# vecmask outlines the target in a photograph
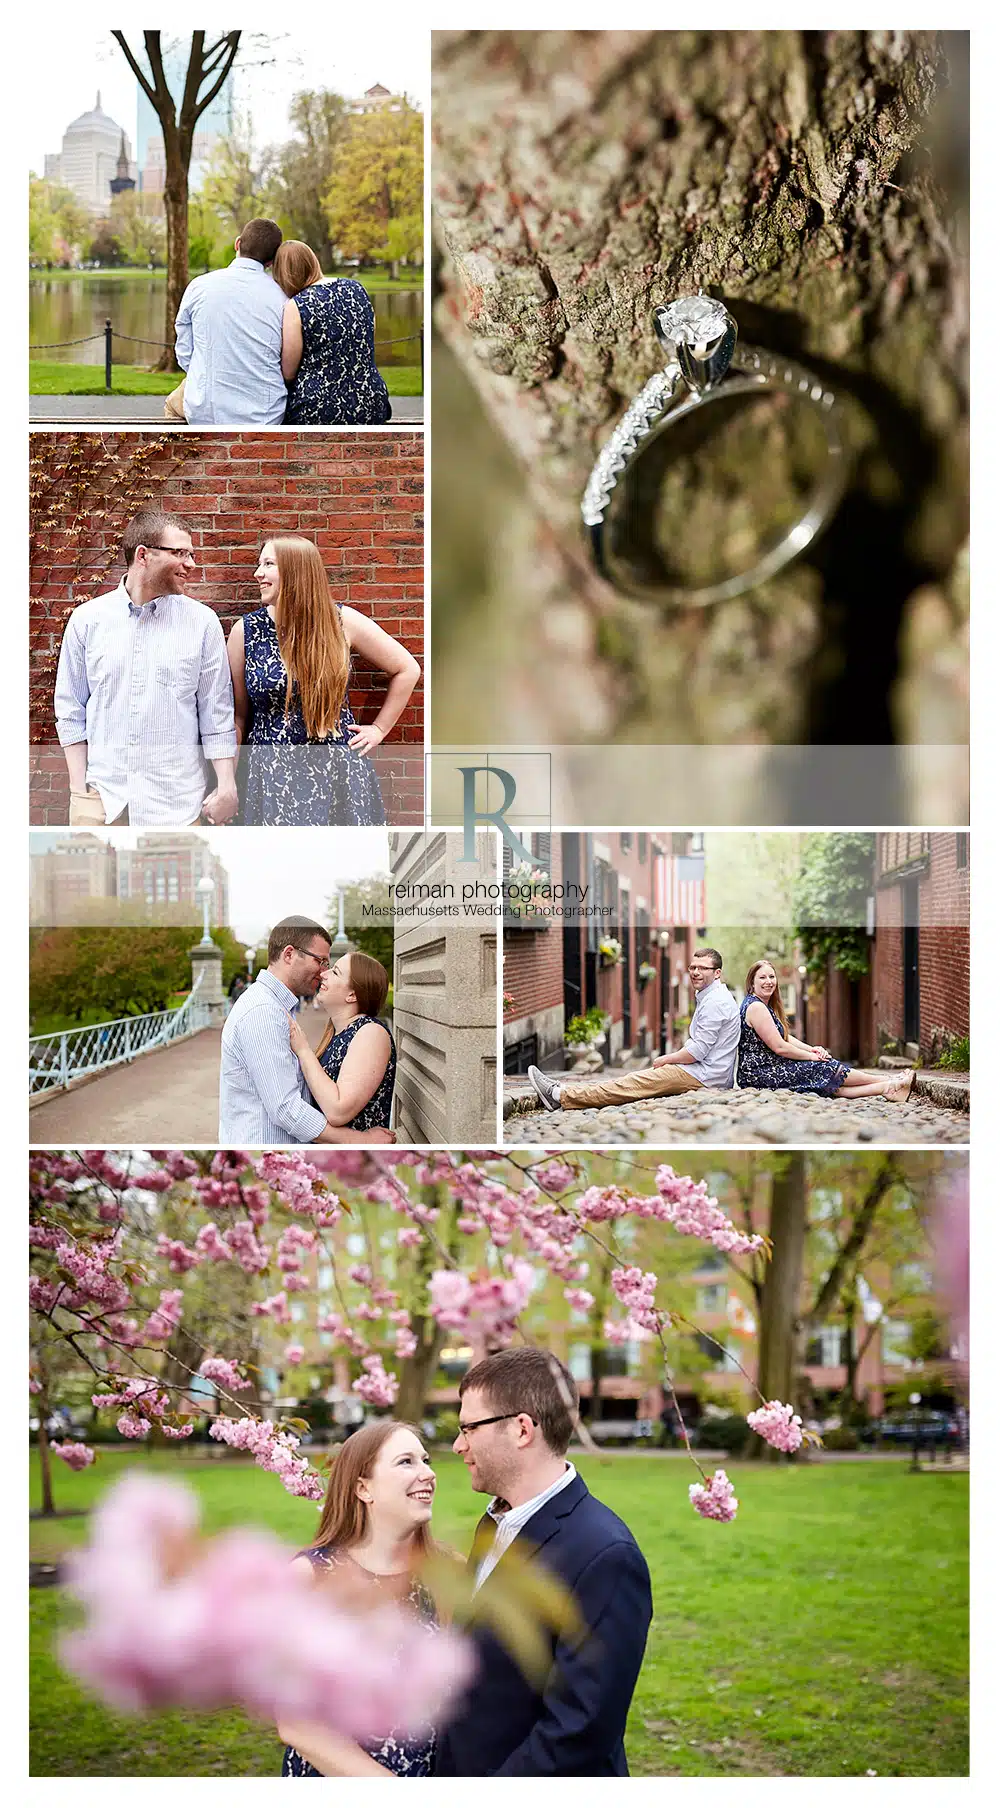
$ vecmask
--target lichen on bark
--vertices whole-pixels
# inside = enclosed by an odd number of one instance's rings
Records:
[[[911,708],[894,720],[896,683],[912,700],[908,598],[933,583],[945,601],[936,618],[942,671],[963,627],[947,600],[965,536],[965,274],[960,221],[962,40],[923,32],[621,32],[456,32],[435,34],[433,199],[442,273],[435,325],[521,473],[506,495],[522,557],[485,575],[482,610],[502,604],[512,623],[503,666],[508,701],[493,706],[489,732],[501,734],[530,706],[536,739],[578,739],[581,695],[592,702],[596,740],[892,740],[914,735]],[[725,299],[745,339],[802,359],[845,393],[855,465],[841,515],[814,555],[735,603],[662,615],[613,591],[591,574],[580,530],[579,500],[596,452],[629,399],[662,361],[650,323],[653,304],[702,288]],[[435,488],[469,451],[461,429],[470,407],[460,396],[435,416]],[[448,698],[459,677],[439,636],[435,650],[450,683],[436,687],[436,739],[452,738]],[[748,461],[745,435],[736,435],[756,515],[767,515],[769,460]],[[962,685],[950,692],[949,733],[964,740]],[[576,648],[574,700],[567,708],[566,643]],[[666,500],[665,531],[676,533],[689,516]],[[435,558],[447,592],[449,547],[435,543]],[[716,483],[721,498],[734,487],[722,461]]]

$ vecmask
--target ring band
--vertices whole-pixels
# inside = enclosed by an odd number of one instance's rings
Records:
[[[623,592],[639,599],[700,607],[735,597],[759,585],[800,555],[828,523],[844,491],[846,462],[838,398],[816,375],[797,362],[761,348],[743,345],[736,354],[737,323],[720,302],[699,294],[654,310],[654,328],[669,357],[665,368],[651,377],[629,406],[602,449],[590,475],[580,508],[599,575]],[[655,440],[682,419],[716,399],[767,392],[789,394],[814,406],[825,429],[827,459],[802,512],[790,529],[747,570],[714,584],[691,588],[637,581],[614,557],[606,518],[617,484]]]

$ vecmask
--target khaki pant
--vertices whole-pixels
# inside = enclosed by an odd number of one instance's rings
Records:
[[[185,379],[182,380],[179,385],[164,398],[164,416],[169,421],[186,424],[186,416],[184,412],[184,401]]]
[[[702,1090],[702,1083],[687,1071],[685,1065],[677,1064],[627,1073],[615,1078],[568,1086],[560,1085],[559,1108],[572,1110],[622,1104],[659,1096],[672,1096],[691,1090]]]
[[[77,828],[93,828],[105,825],[107,820],[103,803],[99,791],[94,787],[88,786],[85,795],[71,792],[69,810],[69,826]]]

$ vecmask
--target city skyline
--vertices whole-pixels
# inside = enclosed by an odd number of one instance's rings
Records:
[[[235,835],[228,829],[193,830],[225,868],[229,879],[229,921],[234,934],[248,946],[258,946],[275,922],[290,914],[301,914],[325,921],[330,901],[337,887],[389,872],[389,852],[386,832],[381,828],[335,829],[328,846],[307,829],[281,830],[281,864],[273,859],[273,836],[269,830],[248,828]],[[118,849],[134,850],[145,831],[105,829],[98,837]],[[30,835],[30,853],[35,854],[51,849],[53,843],[71,840],[70,835]]]
[[[294,95],[307,88],[325,87],[355,99],[378,82],[394,93],[405,93],[421,107],[426,107],[429,81],[426,35],[415,29],[395,29],[390,37],[375,37],[369,25],[335,27],[319,26],[306,37],[295,33],[271,34],[269,51],[259,48],[252,33],[245,66],[238,57],[233,73],[233,104],[238,115],[250,111],[258,145],[279,144],[291,136],[287,111]],[[109,32],[96,35],[92,29],[71,27],[60,34],[60,56],[49,67],[45,86],[29,122],[29,168],[41,176],[46,155],[56,151],[69,124],[93,106],[95,92],[100,89],[103,110],[123,127],[133,148],[139,141],[138,83]],[[259,64],[262,54],[274,58],[266,67]]]

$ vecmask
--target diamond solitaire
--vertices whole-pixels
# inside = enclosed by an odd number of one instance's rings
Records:
[[[581,500],[581,512],[597,573],[626,594],[659,603],[670,602],[689,607],[724,601],[751,590],[798,557],[824,528],[839,503],[845,480],[845,459],[836,394],[803,365],[759,347],[742,345],[737,356],[738,324],[722,302],[700,293],[654,307],[653,329],[666,357],[665,368],[647,379],[600,448]],[[798,518],[745,569],[701,588],[678,587],[648,565],[648,537],[628,507],[617,509],[616,526],[609,525],[610,508],[621,481],[646,450],[683,419],[719,397],[754,396],[766,391],[792,396],[818,411],[824,430],[826,458]],[[636,565],[636,556],[645,561],[644,571]]]

